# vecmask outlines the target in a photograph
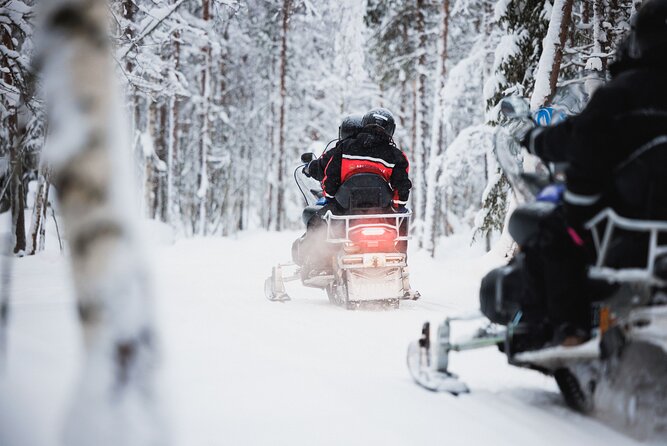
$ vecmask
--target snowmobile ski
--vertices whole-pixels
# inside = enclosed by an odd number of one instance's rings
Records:
[[[285,289],[285,281],[298,280],[298,273],[288,277],[283,277],[282,272],[282,268],[285,266],[291,266],[288,264],[280,264],[272,268],[272,275],[266,279],[264,288],[265,294],[268,300],[278,302],[285,302],[291,300]]]
[[[407,364],[411,375],[416,384],[430,391],[437,392],[446,392],[456,396],[463,393],[468,393],[469,389],[466,384],[459,380],[457,375],[447,371],[447,358],[437,358],[434,364],[431,358],[430,323],[426,322],[422,329],[422,335],[420,339],[409,344],[407,355]]]

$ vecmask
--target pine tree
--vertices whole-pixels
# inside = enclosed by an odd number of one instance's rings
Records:
[[[547,31],[549,22],[546,7],[548,3],[543,0],[511,0],[503,3],[505,7],[504,11],[496,11],[500,16],[498,23],[506,33],[502,38],[496,51],[494,65],[495,79],[487,92],[487,108],[489,112],[488,120],[492,123],[500,122],[501,118],[498,114],[498,104],[502,98],[512,95],[529,97],[533,89],[535,80],[534,76],[542,50],[542,43]]]
[[[502,3],[506,9],[496,12],[499,17],[498,23],[506,33],[501,39],[495,52],[494,69],[494,76],[487,84],[486,90],[487,118],[490,125],[496,125],[504,119],[499,115],[499,103],[502,98],[512,95],[530,97],[534,87],[535,75],[542,52],[542,43],[547,31],[549,22],[546,16],[546,3],[542,0],[533,0],[521,1],[514,0]],[[484,194],[482,208],[476,222],[475,234],[485,236],[487,243],[487,249],[490,249],[490,236],[495,231],[499,232],[503,230],[508,206],[509,183],[493,158],[494,154],[488,153],[486,162],[488,183]]]

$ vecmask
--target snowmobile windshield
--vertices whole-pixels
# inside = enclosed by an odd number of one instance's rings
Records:
[[[551,102],[554,108],[558,109],[565,113],[568,116],[578,115],[584,108],[590,98],[587,85],[587,79],[576,79],[578,80],[569,81],[567,84],[557,88],[556,92]]]
[[[303,172],[303,164],[296,167],[294,171],[294,179],[304,199],[306,206],[314,206],[322,195],[322,188],[320,183],[316,180],[310,177],[307,177]]]
[[[531,202],[541,189],[551,181],[550,169],[537,157],[529,153],[521,144],[517,135],[525,133],[525,126],[510,123],[510,124],[498,127],[494,137],[494,150],[500,167],[510,184],[519,204]]]

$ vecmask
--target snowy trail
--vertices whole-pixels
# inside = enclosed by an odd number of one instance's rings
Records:
[[[402,303],[399,311],[348,311],[329,305],[324,292],[288,284],[292,302],[274,304],[263,297],[263,281],[273,263],[286,260],[295,233],[244,233],[236,239],[207,239],[185,240],[155,249],[154,262],[159,293],[158,316],[164,354],[161,377],[175,445],[349,445],[476,444],[551,444],[624,445],[636,442],[592,419],[581,417],[565,408],[552,380],[533,372],[511,369],[497,351],[485,350],[452,357],[452,369],[466,378],[473,394],[457,397],[430,393],[412,384],[405,365],[405,346],[416,337],[424,320],[438,321],[445,315],[476,308],[479,277],[497,261],[458,250],[436,262],[421,253],[411,253],[412,285],[423,293],[422,301]],[[55,252],[17,261],[8,367],[4,378],[0,377],[0,445],[56,445],[58,430],[76,375],[81,350],[64,260]],[[16,427],[23,426],[21,443],[16,443]],[[12,442],[3,441],[3,432],[13,431]]]

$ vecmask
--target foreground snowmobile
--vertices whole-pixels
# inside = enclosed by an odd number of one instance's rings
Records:
[[[293,257],[295,261],[275,266],[270,277],[265,280],[265,294],[269,300],[282,302],[290,300],[285,288],[285,282],[300,280],[304,286],[324,289],[331,303],[350,309],[365,307],[398,308],[401,300],[414,300],[419,298],[419,293],[410,289],[407,267],[407,256],[404,248],[407,244],[411,212],[399,213],[393,211],[391,205],[393,194],[389,184],[380,176],[368,173],[359,173],[348,178],[340,187],[334,198],[341,215],[328,210],[324,215],[324,222],[318,230],[317,259],[310,258],[297,260],[305,256],[301,253],[303,237],[295,242],[293,249]],[[302,215],[303,222],[307,225],[311,218],[321,218],[316,214],[326,203],[319,183],[303,175],[302,168],[313,159],[313,154],[304,154],[301,158],[304,164],[297,167],[294,172],[295,181],[304,198],[306,205]]]
[[[435,339],[431,339],[429,322],[424,324],[419,340],[409,344],[407,359],[409,370],[415,382],[428,390],[448,392],[456,395],[470,391],[468,387],[449,370],[449,352],[494,346],[507,356],[509,364],[538,371],[554,377],[567,404],[581,413],[597,411],[614,418],[625,426],[636,427],[640,432],[645,424],[664,431],[667,412],[667,220],[637,220],[622,217],[613,209],[607,207],[586,224],[592,233],[597,256],[597,262],[589,268],[588,278],[609,289],[604,297],[592,302],[594,328],[591,340],[576,347],[546,346],[549,339],[540,321],[533,318],[521,297],[523,257],[520,252],[508,266],[499,268],[485,278],[480,291],[481,314],[448,318],[439,325]],[[554,177],[547,179],[522,171],[521,145],[511,132],[530,124],[528,105],[512,97],[501,104],[505,115],[516,121],[511,128],[499,128],[495,140],[497,157],[520,203],[530,199],[531,203],[517,208],[512,218],[519,214],[522,221],[510,226],[510,233],[519,244],[533,231],[539,230],[541,219],[557,204],[533,200]],[[667,141],[656,140],[641,148],[616,171],[616,182],[632,185],[632,196],[665,198],[664,192],[655,193],[656,177],[664,178],[667,167]],[[642,267],[621,268],[609,262],[619,235],[636,239],[645,253],[646,262]],[[463,320],[479,320],[481,327],[473,336],[452,342],[451,327]],[[660,201],[661,208],[665,209],[665,201]]]

